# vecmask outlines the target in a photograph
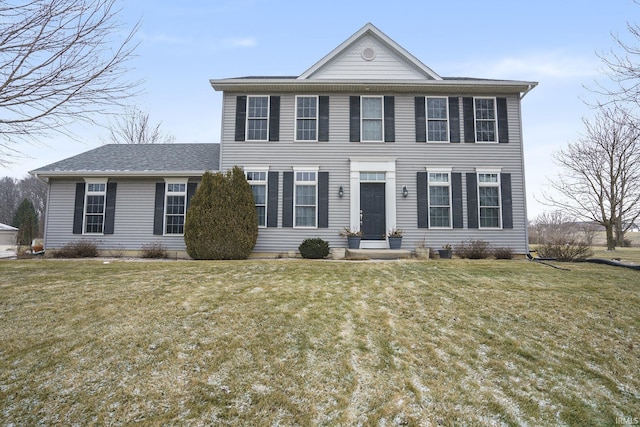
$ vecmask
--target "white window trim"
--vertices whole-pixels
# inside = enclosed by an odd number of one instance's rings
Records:
[[[497,101],[497,97],[474,97],[473,100],[474,122],[474,139],[476,143],[487,144],[494,144],[500,142],[498,141],[499,135],[498,122]],[[476,116],[476,99],[492,99],[493,101],[494,113],[494,117],[493,121],[495,125],[494,130],[495,128],[495,140],[491,141],[479,141],[477,138],[477,126],[478,120]],[[490,121],[485,119],[480,119],[483,121]]]
[[[319,166],[312,166],[308,167],[293,167],[294,176],[293,197],[293,228],[302,229],[317,229],[318,221],[318,178]],[[311,172],[315,173],[315,181],[300,181],[301,185],[311,185],[312,182],[315,187],[315,226],[298,226],[296,222],[297,222],[296,212],[297,202],[297,193],[296,188],[298,184],[297,177],[297,172]]]
[[[429,229],[453,229],[453,215],[452,192],[452,168],[432,168],[426,167],[427,177],[427,213],[429,220]],[[448,175],[448,182],[446,183],[449,188],[449,226],[445,227],[436,226],[432,226],[431,224],[430,207],[431,209],[430,188],[431,184],[429,178],[429,173],[440,173]],[[434,186],[444,186],[443,183],[434,183]]]
[[[253,142],[269,142],[269,134],[270,112],[270,107],[271,97],[267,95],[247,95],[246,112],[246,123],[245,121],[246,136],[245,140]],[[249,123],[250,119],[259,119],[257,118],[253,118],[249,116],[250,106],[250,98],[267,98],[267,112],[266,121],[267,125],[266,139],[249,139]],[[261,117],[260,120],[264,120]]]
[[[296,95],[294,107],[295,111],[294,118],[294,142],[318,142],[319,122],[319,95]],[[316,127],[315,131],[316,139],[298,139],[298,119],[307,120],[311,120],[311,118],[298,118],[297,113],[298,109],[297,102],[299,98],[315,98],[316,106],[315,127]]]
[[[478,229],[489,230],[499,230],[503,229],[502,216],[502,208],[503,210],[502,201],[501,176],[501,168],[491,168],[489,169],[476,169],[476,178],[477,186],[476,190],[477,194],[478,214]],[[481,209],[480,200],[480,196],[479,191],[481,186],[488,187],[498,187],[498,205],[499,209],[498,214],[498,219],[499,227],[482,227],[481,222],[481,217],[480,213]],[[481,183],[479,179],[480,174],[497,174],[497,183]]]
[[[426,139],[427,143],[435,143],[433,144],[442,143],[450,143],[451,138],[450,131],[450,127],[449,120],[450,122],[449,113],[449,101],[448,97],[430,96],[425,97],[425,110],[426,130],[425,128],[426,135]],[[428,99],[444,99],[446,104],[446,119],[431,119],[434,120],[441,121],[445,121],[446,125],[447,139],[443,141],[439,140],[429,140],[429,121],[430,119],[428,115]]]
[[[385,125],[384,121],[385,116],[384,105],[384,96],[371,96],[365,95],[360,97],[360,138],[361,142],[385,143]],[[381,134],[379,140],[368,140],[364,138],[364,125],[363,125],[365,118],[363,112],[363,100],[366,98],[379,98],[381,101],[381,115],[380,119],[381,125]],[[373,119],[365,119],[367,120],[375,120]]]
[[[269,204],[268,195],[269,188],[268,177],[269,167],[250,167],[248,168],[244,168],[245,178],[247,178],[247,174],[251,172],[251,173],[256,172],[265,172],[265,181],[251,181],[247,180],[250,185],[265,185],[265,225],[258,225],[258,228],[266,228],[268,220],[268,202]]]
[[[83,216],[82,235],[104,235],[104,231],[106,212],[107,186],[108,178],[92,179],[85,179],[85,190],[83,212]],[[102,232],[86,232],[87,220],[87,201],[88,197],[94,195],[100,195],[104,196],[103,200],[102,219]],[[88,188],[90,184],[104,184],[105,188],[104,192],[100,191],[100,192],[93,191],[90,193]],[[90,215],[96,215],[95,213]]]
[[[169,197],[168,186],[170,184],[185,184],[185,189],[184,193],[180,192],[172,192],[171,195],[184,195],[185,199],[185,210],[183,215],[186,223],[187,196],[188,186],[188,181],[187,177],[182,179],[165,179],[164,203],[163,224],[163,236],[183,236],[185,232],[181,233],[167,233],[167,219],[168,195]]]

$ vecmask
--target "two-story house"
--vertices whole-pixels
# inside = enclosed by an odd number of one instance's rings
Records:
[[[322,237],[334,247],[347,246],[338,234],[345,227],[363,230],[362,248],[387,248],[386,233],[395,228],[404,230],[403,247],[410,249],[423,241],[429,248],[476,238],[521,254],[527,251],[526,211],[521,101],[537,82],[441,77],[375,27],[369,23],[298,77],[247,77],[210,80],[213,89],[224,92],[221,144],[182,144],[147,146],[105,146],[31,172],[49,181],[50,191],[45,240],[46,248],[55,248],[80,237],[97,241],[101,249],[139,250],[141,244],[160,240],[171,250],[184,251],[183,225],[189,200],[204,170],[226,170],[236,165],[243,167],[255,195],[259,232],[255,253],[279,253],[295,250],[306,237]],[[179,149],[179,158],[170,153]]]

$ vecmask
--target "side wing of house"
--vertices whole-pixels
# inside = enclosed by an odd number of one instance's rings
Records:
[[[163,144],[153,147],[105,146],[39,169],[31,173],[47,180],[49,187],[48,203],[45,219],[45,249],[54,250],[78,241],[91,241],[104,253],[123,253],[142,250],[146,246],[159,243],[177,256],[183,256],[186,249],[183,236],[185,220],[190,201],[205,170],[219,170],[219,144]],[[199,170],[188,170],[187,166],[196,166]]]
[[[423,243],[431,247],[473,239],[485,240],[495,246],[508,247],[519,253],[527,252],[525,192],[521,119],[521,97],[536,83],[442,78],[408,54],[374,27],[369,24],[298,78],[212,80],[213,88],[223,91],[222,170],[238,165],[245,169],[256,195],[256,209],[263,214],[256,252],[278,252],[295,249],[306,237],[321,237],[334,246],[347,246],[337,233],[344,227],[359,229],[365,233],[361,247],[389,247],[385,233],[396,227],[404,231],[403,247],[410,248]]]

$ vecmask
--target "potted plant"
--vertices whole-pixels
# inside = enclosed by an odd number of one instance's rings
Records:
[[[356,230],[354,227],[353,229],[345,226],[339,234],[342,237],[346,237],[348,242],[348,249],[359,249],[361,239],[363,234],[361,230]]]
[[[451,259],[452,257],[452,247],[450,244],[446,244],[441,247],[443,248],[438,250],[440,258],[443,259]]]
[[[400,249],[402,240],[403,232],[402,230],[395,228],[394,228],[386,234],[389,242],[389,248],[392,249]]]

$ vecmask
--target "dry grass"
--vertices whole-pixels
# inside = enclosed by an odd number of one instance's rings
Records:
[[[612,425],[624,417],[640,417],[640,273],[629,269],[582,263],[564,265],[568,272],[525,261],[462,261],[343,262],[294,260],[227,262],[123,262],[30,260],[0,262],[0,425],[118,425],[141,422],[147,425],[183,424],[209,425]]]

